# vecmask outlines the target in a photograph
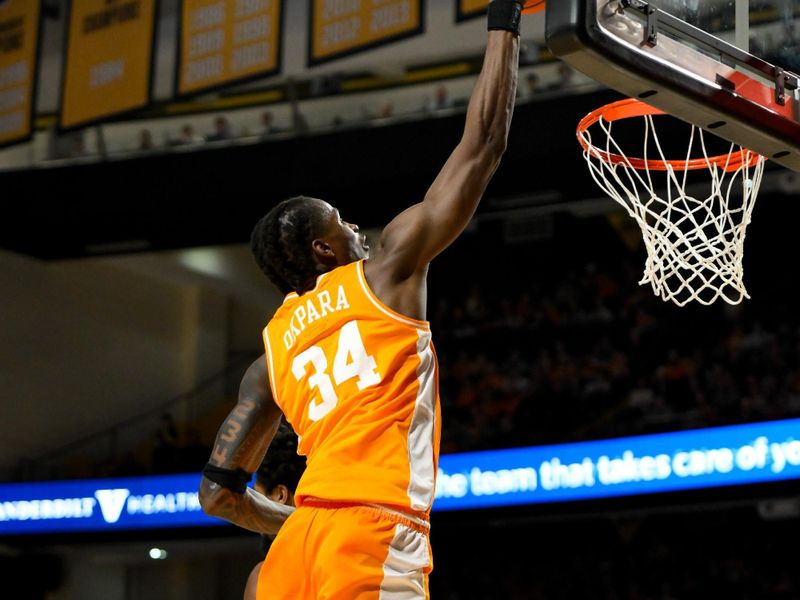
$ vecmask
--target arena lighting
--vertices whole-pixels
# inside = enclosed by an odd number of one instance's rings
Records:
[[[168,555],[166,550],[158,548],[151,548],[148,553],[150,558],[154,560],[162,560],[166,559]]]
[[[225,276],[231,270],[218,250],[213,248],[188,249],[180,252],[178,258],[179,263],[186,268],[204,275],[215,277]]]
[[[434,511],[563,502],[800,479],[800,418],[742,425],[565,444],[441,455]],[[198,498],[199,473],[131,478],[0,484],[0,535],[212,526],[228,524],[203,514]]]

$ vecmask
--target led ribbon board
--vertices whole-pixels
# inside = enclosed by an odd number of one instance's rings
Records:
[[[32,131],[32,115],[37,67],[37,56],[40,15],[40,5],[38,1],[24,0],[8,0],[0,3],[0,147],[29,139]]]
[[[569,444],[445,455],[441,456],[433,511],[442,511],[571,501],[800,479],[800,419],[788,420]],[[225,525],[224,521],[206,516],[200,506],[197,492],[201,477],[199,473],[116,479],[0,484],[0,535],[141,529]]]
[[[558,445],[447,455],[440,458],[434,510],[449,510],[582,500],[779,481],[800,478],[800,419],[788,420]]]
[[[60,120],[61,128],[71,128],[100,121],[109,117],[146,107],[150,101],[156,0],[73,0],[70,4]]]
[[[190,527],[225,524],[225,522],[204,515],[199,502],[198,493],[201,474],[193,474],[90,480],[59,481],[0,485],[0,535],[15,535],[33,533],[53,533],[87,531],[108,531],[155,528]]]
[[[423,29],[423,0],[312,0],[309,33],[309,66],[352,54],[421,33]]]
[[[282,0],[184,0],[181,5],[180,36],[176,78],[177,90],[180,96],[208,90],[233,83],[273,74],[279,71],[283,4]]]

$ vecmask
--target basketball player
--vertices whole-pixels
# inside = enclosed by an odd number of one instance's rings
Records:
[[[488,7],[488,39],[483,66],[469,104],[463,136],[422,201],[401,213],[384,229],[373,256],[357,226],[343,221],[338,211],[322,200],[298,196],[281,202],[257,223],[251,238],[257,263],[287,297],[264,330],[266,357],[253,363],[243,379],[238,403],[222,425],[199,489],[204,511],[248,529],[278,534],[259,574],[258,600],[375,600],[379,598],[428,599],[428,574],[432,567],[429,539],[429,511],[433,500],[440,434],[437,369],[426,312],[426,278],[429,263],[467,226],[504,153],[516,94],[521,0],[494,0]],[[297,510],[267,499],[247,486],[283,414],[299,436],[299,450],[309,461],[296,493]]]
[[[297,485],[306,466],[305,458],[297,453],[297,437],[290,427],[282,425],[271,442],[265,457],[255,475],[254,489],[272,501],[289,506],[294,506],[295,502],[294,498]],[[256,600],[256,586],[259,574],[263,561],[259,561],[253,568],[248,578],[244,594],[244,600]],[[268,534],[262,534],[262,552],[266,554],[275,536]]]

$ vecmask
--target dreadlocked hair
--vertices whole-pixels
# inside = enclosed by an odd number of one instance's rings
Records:
[[[293,291],[301,294],[309,284],[320,272],[318,265],[314,260],[309,245],[321,232],[322,219],[318,204],[314,199],[304,196],[297,196],[283,201],[277,205],[258,221],[251,235],[251,250],[259,267],[284,295]]]
[[[256,481],[264,486],[267,493],[271,492],[277,485],[284,484],[293,494],[306,467],[306,458],[297,454],[297,436],[290,426],[282,422],[256,474]]]

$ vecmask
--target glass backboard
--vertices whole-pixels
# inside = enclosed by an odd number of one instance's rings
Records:
[[[800,171],[800,28],[800,0],[558,0],[547,3],[546,32],[548,46],[557,57],[596,80],[628,96],[640,99],[683,120],[711,131],[717,136],[751,149],[788,168]]]

